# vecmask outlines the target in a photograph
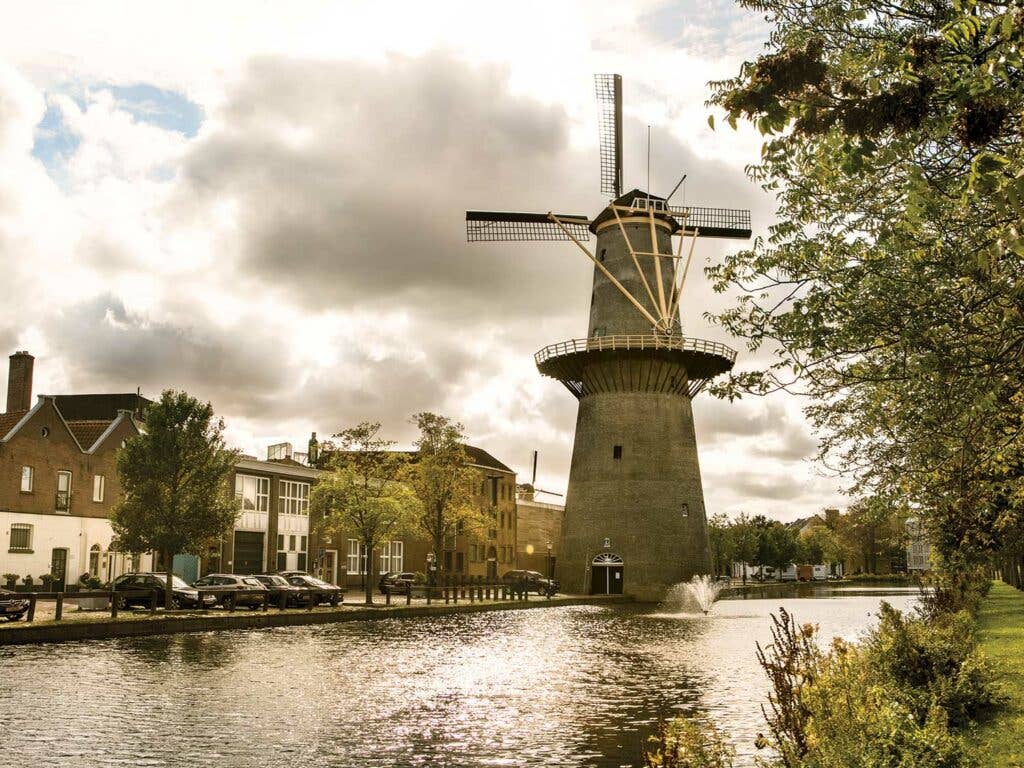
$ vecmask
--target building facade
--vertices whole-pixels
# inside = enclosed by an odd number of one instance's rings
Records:
[[[32,360],[26,351],[11,356],[6,413],[0,414],[0,573],[32,577],[37,584],[43,574],[54,574],[56,587],[76,582],[84,572],[105,581],[133,568],[147,568],[152,564],[149,557],[120,552],[113,545],[113,532],[108,518],[121,493],[116,470],[116,453],[124,441],[140,432],[131,409],[110,410],[112,395],[73,396],[79,408],[70,408],[72,419],[62,408],[68,396],[40,396],[30,408]]]
[[[554,574],[561,548],[562,532],[565,510],[564,505],[540,501],[536,500],[533,488],[527,484],[519,486],[517,505],[518,511],[517,551],[519,568],[539,572],[550,578]]]
[[[906,554],[908,572],[919,574],[931,570],[931,546],[923,526],[919,518],[913,517],[906,520],[907,536]]]

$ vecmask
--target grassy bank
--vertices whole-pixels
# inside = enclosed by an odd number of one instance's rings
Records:
[[[983,602],[978,617],[979,641],[984,653],[1000,668],[1002,689],[1011,699],[1007,707],[978,729],[977,740],[982,749],[982,766],[994,768],[1024,768],[1024,593],[998,581]]]

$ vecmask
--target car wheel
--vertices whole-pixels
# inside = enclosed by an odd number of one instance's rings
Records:
[[[115,604],[118,610],[124,610],[128,608],[128,604],[127,597],[122,594],[117,594],[114,599]]]
[[[181,609],[181,600],[176,596],[172,596],[170,605],[172,610],[177,610]]]
[[[234,608],[235,603],[235,599],[233,595],[227,595],[222,598],[222,605],[225,610],[230,610]]]
[[[16,621],[20,619],[21,619],[23,614],[14,614],[10,615],[7,615],[6,617],[8,621]]]

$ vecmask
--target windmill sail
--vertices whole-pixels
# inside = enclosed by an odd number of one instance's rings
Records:
[[[539,241],[571,241],[573,237],[582,241],[590,240],[589,217],[577,215],[558,214],[557,218],[565,227],[560,226],[546,213],[466,211],[466,233],[468,242]]]
[[[599,142],[601,177],[601,192],[618,198],[622,192],[622,85],[621,76],[617,74],[597,74],[595,78],[595,89],[599,110]]]

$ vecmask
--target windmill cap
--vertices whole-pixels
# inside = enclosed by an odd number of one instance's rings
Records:
[[[638,189],[634,189],[611,201],[613,205],[628,207],[634,206],[637,200],[649,200],[665,202],[665,198],[649,194]],[[589,229],[593,234],[597,234],[598,228],[606,222],[615,219],[615,214],[609,205],[591,223]],[[673,216],[663,211],[654,211],[655,219],[667,223],[670,227],[673,234],[682,228]]]

